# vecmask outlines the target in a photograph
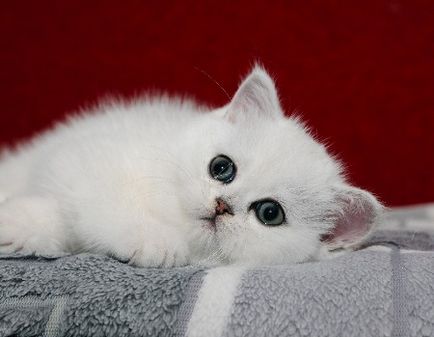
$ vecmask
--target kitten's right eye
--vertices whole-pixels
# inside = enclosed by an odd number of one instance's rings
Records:
[[[211,177],[225,184],[232,182],[236,175],[236,166],[232,160],[228,157],[224,155],[218,155],[212,159],[209,165],[209,172]]]

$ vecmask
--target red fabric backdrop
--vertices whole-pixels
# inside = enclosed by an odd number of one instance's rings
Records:
[[[75,1],[3,1],[0,12],[0,96],[1,102],[0,125],[0,143],[6,144],[26,137],[42,129],[68,112],[95,101],[100,96],[109,93],[129,95],[151,88],[191,94],[203,101],[219,105],[227,101],[225,95],[201,70],[206,71],[232,95],[240,78],[255,60],[260,60],[276,78],[284,106],[288,112],[299,109],[321,139],[326,140],[348,165],[351,178],[356,183],[377,193],[386,204],[395,205],[434,201],[434,1],[367,0],[363,1],[238,1],[220,1],[210,2],[180,1],[174,4],[160,1]]]

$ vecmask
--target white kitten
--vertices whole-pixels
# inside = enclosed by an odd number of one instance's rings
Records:
[[[86,251],[109,254],[140,266],[176,266],[188,263],[244,263],[261,264],[294,263],[317,259],[330,249],[352,247],[369,232],[382,208],[372,195],[345,183],[339,163],[328,154],[324,146],[315,141],[297,120],[284,117],[272,79],[260,67],[256,67],[241,85],[231,102],[220,109],[208,111],[190,101],[164,97],[146,98],[129,103],[121,102],[107,103],[57,126],[16,150],[4,154],[0,163],[0,192],[4,197],[0,205],[0,252],[7,253],[19,251],[24,253],[51,254]]]

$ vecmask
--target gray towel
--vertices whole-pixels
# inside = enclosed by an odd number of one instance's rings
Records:
[[[155,269],[135,268],[103,256],[82,254],[56,259],[2,257],[0,265],[0,336],[9,336],[14,335],[22,336],[171,336],[184,328],[178,319],[182,310],[189,312],[194,295],[202,279],[202,270],[195,268]]]
[[[0,256],[0,336],[203,336],[207,337],[220,336],[374,336],[434,336],[434,207],[426,207],[393,211],[379,232],[374,235],[364,249],[338,257],[332,260],[294,265],[284,265],[250,269],[234,266],[215,268],[207,270],[191,267],[170,269],[136,268],[107,257],[85,254],[55,258],[44,258],[13,256]]]

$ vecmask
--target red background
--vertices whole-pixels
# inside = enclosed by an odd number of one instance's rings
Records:
[[[0,96],[1,102],[0,125],[0,143],[5,144],[27,137],[69,112],[92,102],[106,93],[117,93],[128,96],[147,89],[157,88],[171,92],[188,93],[205,102],[221,105],[227,101],[226,95],[201,71],[207,72],[232,95],[241,77],[255,60],[260,60],[276,78],[284,106],[288,112],[298,109],[321,139],[326,140],[347,164],[353,182],[376,193],[388,205],[396,205],[434,201],[434,1],[293,1],[241,2],[221,1],[209,2],[181,1],[174,4],[157,1],[42,1],[6,1],[2,3],[0,13]]]

